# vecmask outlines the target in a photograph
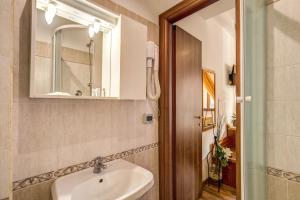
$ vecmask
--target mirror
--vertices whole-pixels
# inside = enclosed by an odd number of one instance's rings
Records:
[[[87,2],[76,0],[72,1],[64,0],[57,0],[53,1],[43,0],[36,0],[33,6],[35,11],[32,28],[33,40],[31,46],[31,76],[30,97],[42,97],[51,98],[51,96],[76,97],[113,97],[111,93],[112,78],[111,61],[112,30],[117,22],[117,17],[106,11]]]
[[[215,76],[215,72],[211,70],[205,69],[202,70],[203,90],[203,111],[202,109],[203,117],[203,122],[202,120],[203,126],[203,131],[205,131],[214,128],[216,119],[216,110],[215,106],[216,98],[216,89]]]

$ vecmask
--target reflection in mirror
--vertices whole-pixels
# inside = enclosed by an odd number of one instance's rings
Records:
[[[78,8],[62,3],[66,0],[56,1],[37,0],[36,5],[35,49],[34,50],[34,86],[33,90],[35,95],[49,95],[80,96],[110,97],[111,75],[111,30],[115,24],[104,20],[100,17],[86,12],[79,9],[80,7],[79,1],[72,1],[74,5],[78,5]]]
[[[215,104],[216,96],[216,91],[215,76],[215,72],[211,71],[212,70],[203,69],[202,73],[203,79],[203,130],[205,131],[211,129],[215,126],[216,114]]]

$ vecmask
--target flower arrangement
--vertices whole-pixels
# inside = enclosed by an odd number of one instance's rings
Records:
[[[225,122],[226,121],[224,116],[222,115],[220,115],[217,120],[216,132],[213,128],[214,138],[214,148],[212,154],[214,162],[211,170],[209,173],[211,178],[218,180],[222,178],[222,173],[221,175],[222,168],[227,166],[228,164],[229,158],[231,157],[232,153],[232,151],[228,148],[222,147],[220,144],[220,138],[223,131],[224,126]]]
[[[229,148],[225,148],[218,144],[217,144],[215,148],[215,155],[218,160],[220,163],[220,165],[222,168],[227,166],[228,165],[228,161],[231,156],[232,152]]]
[[[228,165],[228,161],[231,156],[232,152],[229,148],[225,148],[220,145],[220,138],[223,131],[224,125],[226,121],[224,116],[222,115],[218,117],[217,123],[217,127],[216,134],[213,130],[214,134],[215,142],[214,152],[213,156],[214,155],[220,163],[221,167],[225,167]]]

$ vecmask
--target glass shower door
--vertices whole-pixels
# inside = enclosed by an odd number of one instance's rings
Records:
[[[244,200],[266,200],[266,183],[265,132],[265,108],[266,84],[265,71],[266,67],[265,56],[265,8],[265,0],[244,0],[243,10],[244,14],[243,24],[244,42],[244,90],[245,100],[242,105],[244,108],[244,125],[243,129],[244,133],[243,147],[244,155]]]

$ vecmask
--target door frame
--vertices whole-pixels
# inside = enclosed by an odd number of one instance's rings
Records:
[[[173,33],[172,25],[176,22],[220,0],[184,0],[166,11],[159,16],[159,55],[160,59],[159,63],[160,67],[159,75],[161,86],[161,95],[159,103],[160,108],[159,129],[159,192],[160,200],[174,200],[175,183],[175,179],[173,179],[174,165],[174,149],[175,111],[175,97],[173,89],[176,83],[174,78],[175,76],[172,63],[174,63],[174,57],[172,57],[172,51],[174,50],[174,46],[172,45]],[[235,10],[236,8],[236,95],[240,97],[241,90],[240,86],[241,62],[241,31],[240,33],[241,25],[241,13],[240,8],[242,0],[236,0]],[[241,200],[241,121],[241,111],[240,104],[236,104],[237,123],[236,140],[236,186],[237,200]]]

